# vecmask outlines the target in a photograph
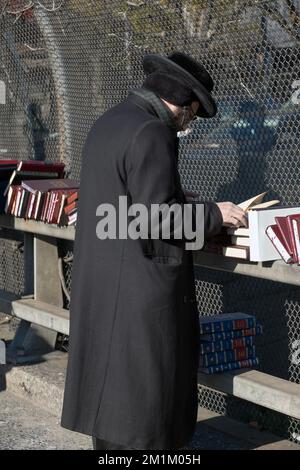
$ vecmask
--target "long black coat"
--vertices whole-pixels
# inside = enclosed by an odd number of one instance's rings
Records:
[[[153,105],[130,93],[126,100],[107,111],[95,122],[89,133],[84,147],[72,276],[70,312],[70,349],[61,425],[65,428],[138,449],[164,449],[177,448],[186,444],[194,433],[197,416],[197,378],[199,343],[199,329],[191,251],[186,251],[182,242],[161,239],[148,241],[127,239],[101,240],[96,236],[96,225],[100,218],[96,216],[97,205],[108,202],[118,207],[119,195],[128,195],[130,203],[141,202],[145,204],[168,202],[185,202],[177,169],[178,139],[174,130],[159,118]],[[211,201],[205,204],[205,238],[221,230],[222,218],[219,208]]]

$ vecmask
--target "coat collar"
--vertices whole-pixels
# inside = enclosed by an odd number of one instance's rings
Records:
[[[151,114],[157,117],[174,131],[175,137],[178,131],[174,117],[171,111],[156,94],[151,91],[141,87],[141,88],[130,90],[127,99],[141,107],[146,111]]]

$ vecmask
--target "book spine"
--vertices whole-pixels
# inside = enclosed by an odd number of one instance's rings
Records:
[[[21,189],[20,202],[17,215],[19,218],[21,215],[21,213],[23,205],[25,193],[25,191],[22,187]]]
[[[219,332],[208,334],[201,335],[200,338],[202,342],[209,342],[227,340],[251,336],[257,336],[262,334],[262,325],[258,324],[257,323],[256,327],[242,330]]]
[[[292,222],[293,229],[295,242],[297,262],[299,266],[300,264],[300,237],[298,221],[295,218]],[[300,219],[299,222],[300,224]]]
[[[250,346],[252,347],[234,349],[230,350],[222,351],[200,355],[200,367],[207,367],[212,365],[223,364],[229,363],[237,361],[241,361],[255,356],[255,346]]]
[[[8,195],[6,201],[5,209],[5,213],[10,214],[11,207],[11,203],[13,194],[13,187],[10,187],[9,190]]]
[[[210,366],[206,368],[200,368],[199,371],[207,374],[211,374],[225,372],[240,369],[254,367],[258,365],[259,365],[259,361],[257,357],[253,357],[255,358],[251,358],[240,361],[236,361],[231,363],[214,365]]]
[[[291,220],[290,216],[287,216],[287,223],[290,233],[291,238],[291,242],[293,253],[296,258],[297,255],[297,250],[295,237],[293,228],[292,219]]]
[[[284,261],[288,264],[292,262],[292,258],[279,239],[275,233],[271,225],[266,228],[266,233],[268,237],[271,241],[279,254]]]
[[[200,322],[200,334],[212,333],[226,331],[246,329],[253,328],[256,326],[256,322],[255,318],[247,318],[249,319],[232,320],[228,320],[210,323],[202,324]]]
[[[253,346],[253,336],[244,337],[240,338],[224,340],[209,342],[201,342],[200,347],[200,354],[215,353],[213,352],[228,350],[248,347]]]

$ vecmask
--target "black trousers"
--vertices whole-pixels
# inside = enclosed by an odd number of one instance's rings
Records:
[[[93,449],[96,450],[136,450],[136,449],[124,446],[100,439],[93,437],[92,436],[93,444]]]

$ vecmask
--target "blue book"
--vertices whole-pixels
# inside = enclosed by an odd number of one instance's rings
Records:
[[[214,353],[215,352],[234,349],[241,348],[250,347],[248,346],[253,346],[253,336],[243,337],[239,338],[223,340],[218,340],[210,342],[200,342],[200,354]]]
[[[233,370],[241,369],[246,368],[251,368],[256,366],[260,363],[257,357],[253,357],[255,358],[251,358],[241,361],[237,361],[225,364],[221,364],[209,366],[210,367],[199,368],[199,372],[201,372],[207,374],[211,374],[225,372]]]
[[[228,331],[218,332],[206,334],[200,336],[201,342],[210,342],[227,340],[245,337],[250,336],[257,336],[262,334],[262,325],[256,323],[256,327],[247,329]]]
[[[212,365],[230,363],[244,360],[255,357],[256,352],[255,350],[255,346],[249,346],[251,347],[244,348],[234,349],[222,351],[200,355],[200,359],[199,363],[200,367],[207,367]]]
[[[247,329],[252,328],[256,326],[256,318],[252,315],[239,312],[235,313],[221,314],[210,316],[199,316],[200,326],[200,334],[212,333],[226,331]]]

